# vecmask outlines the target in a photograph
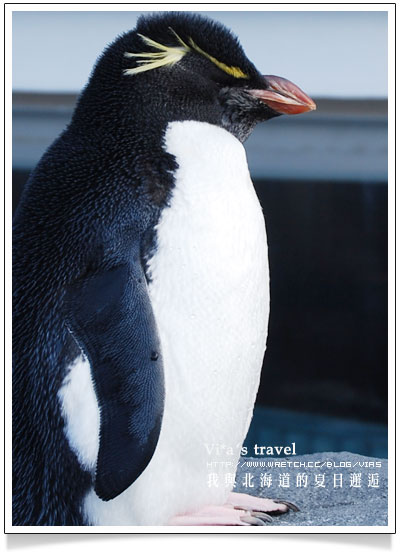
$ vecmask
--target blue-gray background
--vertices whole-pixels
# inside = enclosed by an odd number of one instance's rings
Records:
[[[255,417],[246,443],[263,445],[296,443],[298,453],[326,450],[345,450],[378,456],[386,456],[387,364],[387,12],[351,12],[228,12],[202,12],[228,25],[239,37],[247,54],[262,72],[290,78],[318,101],[316,113],[293,117],[282,117],[258,127],[246,145],[251,173],[266,217],[271,267],[271,310],[269,338]],[[30,12],[13,13],[13,166],[14,208],[27,175],[48,145],[68,123],[78,92],[85,84],[92,67],[103,48],[119,34],[134,27],[139,12]]]
[[[222,22],[234,31],[239,38],[248,56],[263,73],[282,75],[289,78],[302,87],[311,95],[328,97],[385,98],[387,94],[387,12],[356,12],[327,11],[323,12],[274,12],[244,11],[234,12],[206,11],[202,13]],[[134,27],[138,16],[144,12],[13,12],[13,83],[16,90],[61,91],[76,92],[83,87],[94,63],[106,44],[112,42],[117,35]]]

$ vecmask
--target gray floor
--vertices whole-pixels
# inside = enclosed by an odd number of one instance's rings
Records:
[[[294,503],[300,508],[300,512],[292,512],[274,517],[270,524],[274,526],[386,526],[388,517],[387,494],[388,487],[387,474],[387,460],[361,456],[343,451],[342,453],[318,453],[280,459],[243,459],[239,465],[236,480],[236,491],[269,498],[287,500]],[[270,474],[272,478],[272,487],[260,487],[262,474]],[[350,487],[351,474],[361,474],[361,487]],[[279,487],[280,474],[289,474],[290,487]],[[315,487],[315,474],[325,474],[325,487]],[[307,486],[296,486],[297,474],[304,474],[307,478]],[[286,462],[286,467],[273,467],[274,461]],[[374,487],[367,485],[370,478],[378,481],[378,486]],[[307,464],[307,467],[295,467],[295,462]],[[342,487],[340,487],[340,474],[342,474]],[[315,467],[316,462],[322,463],[320,467]],[[254,467],[254,461],[258,461],[258,466]],[[336,475],[336,488],[334,484],[334,475]],[[254,487],[246,486],[250,482]]]

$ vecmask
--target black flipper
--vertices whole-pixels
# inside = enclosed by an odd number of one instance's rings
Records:
[[[164,399],[164,380],[161,354],[156,325],[147,290],[147,285],[141,265],[132,263],[97,272],[70,286],[66,294],[67,320],[73,334],[89,360],[101,416],[100,443],[96,470],[95,491],[102,500],[111,500],[129,487],[145,469],[153,455],[158,440],[162,418]]]

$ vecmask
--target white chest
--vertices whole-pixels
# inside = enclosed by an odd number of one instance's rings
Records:
[[[266,343],[269,308],[269,283],[267,246],[264,218],[250,178],[244,148],[232,135],[217,127],[197,122],[178,122],[170,125],[165,138],[165,149],[175,156],[179,167],[175,177],[176,182],[169,208],[164,209],[157,231],[157,249],[149,264],[151,279],[149,292],[159,331],[163,356],[166,394],[164,415],[159,443],[150,465],[132,487],[132,496],[144,501],[156,483],[156,501],[149,514],[144,515],[142,507],[137,516],[143,525],[154,518],[156,512],[160,521],[173,514],[186,511],[205,504],[222,504],[233,486],[221,483],[217,489],[206,487],[211,457],[208,448],[215,445],[229,448],[232,466],[224,471],[234,475],[241,447],[251,419]],[[166,500],[164,507],[160,506],[160,499]]]
[[[151,282],[149,292],[161,339],[166,380],[166,421],[169,415],[170,401],[174,398],[173,414],[183,405],[184,411],[189,407],[205,415],[204,422],[210,417],[213,423],[212,434],[205,424],[208,436],[225,441],[230,418],[232,429],[245,435],[255,396],[266,340],[269,304],[269,286],[267,244],[263,215],[250,178],[244,149],[238,140],[221,128],[204,123],[188,121],[171,123],[165,137],[165,149],[175,156],[179,167],[175,177],[176,183],[169,208],[164,210],[157,229],[157,249],[149,264]],[[221,410],[220,420],[215,421],[218,411],[215,405]]]

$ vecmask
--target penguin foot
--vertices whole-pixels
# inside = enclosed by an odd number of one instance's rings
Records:
[[[265,526],[268,522],[273,521],[271,517],[263,512],[253,512],[242,509],[237,509],[230,505],[224,506],[206,506],[190,514],[180,515],[174,516],[168,523],[169,526],[254,526]]]
[[[235,509],[248,511],[254,514],[258,512],[266,513],[281,514],[289,511],[290,510],[297,512],[300,510],[296,505],[290,502],[281,500],[275,500],[255,497],[247,494],[231,492],[226,503],[232,505]]]

